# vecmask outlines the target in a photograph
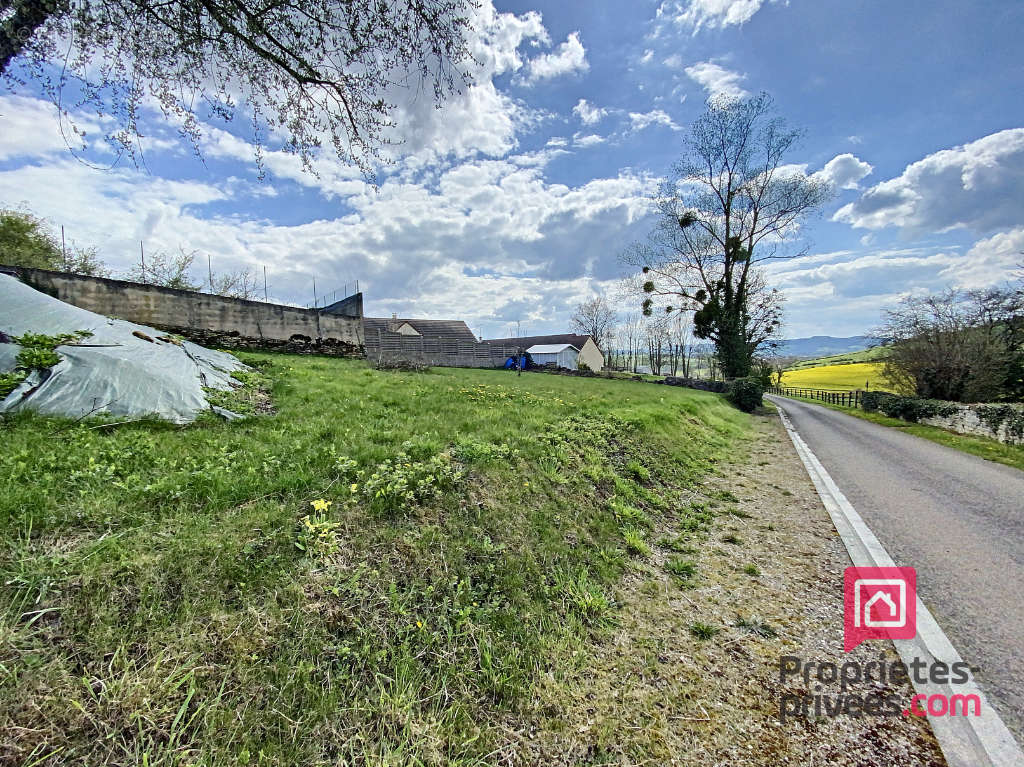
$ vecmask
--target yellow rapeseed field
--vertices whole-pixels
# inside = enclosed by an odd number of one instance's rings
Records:
[[[830,365],[783,372],[783,386],[813,388],[831,390],[847,390],[866,389],[888,391],[892,389],[881,376],[882,364],[875,362]]]

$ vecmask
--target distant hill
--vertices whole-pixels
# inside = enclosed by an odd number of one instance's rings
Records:
[[[782,342],[776,354],[785,357],[812,358],[829,356],[849,353],[866,349],[871,345],[872,339],[867,336],[840,337],[824,336],[815,336],[806,338],[789,339]]]

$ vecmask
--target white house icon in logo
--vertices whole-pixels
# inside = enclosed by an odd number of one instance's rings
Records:
[[[882,578],[880,579],[859,579],[854,582],[854,625],[858,627],[883,628],[898,628],[906,626],[907,621],[906,602],[906,584],[904,580],[892,578]],[[890,618],[886,621],[872,618],[872,612],[878,602],[884,602],[888,609]],[[882,586],[897,587],[897,599],[895,603],[888,590],[876,590],[871,595],[872,587],[884,587]],[[871,594],[861,608],[862,597],[864,593]],[[881,605],[877,605],[878,611],[882,612]]]

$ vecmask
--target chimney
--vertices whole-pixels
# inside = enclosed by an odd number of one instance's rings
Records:
[[[397,314],[393,312],[392,315],[392,319],[395,320],[397,319]]]

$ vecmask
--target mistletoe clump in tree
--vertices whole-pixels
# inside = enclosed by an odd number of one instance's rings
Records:
[[[748,376],[756,352],[771,346],[781,324],[783,296],[768,285],[757,263],[800,255],[786,245],[796,234],[799,222],[832,196],[831,185],[792,166],[783,166],[783,160],[801,136],[774,115],[771,98],[765,94],[747,99],[718,98],[708,102],[707,110],[691,127],[683,158],[674,166],[672,178],[661,186],[656,202],[659,222],[648,242],[634,246],[626,257],[627,263],[642,270],[637,283],[644,295],[643,312],[650,315],[658,305],[668,312],[693,311],[694,335],[713,342],[725,378]]]
[[[401,88],[416,87],[428,92],[438,105],[469,77],[462,65],[472,61],[467,41],[475,0],[192,0],[12,0],[0,14],[0,79],[11,85],[36,84],[60,106],[65,119],[72,107],[93,107],[110,142],[134,159],[140,150],[140,119],[144,107],[159,109],[199,151],[202,120],[209,116],[230,120],[239,112],[252,122],[258,161],[264,136],[271,132],[308,167],[326,142],[343,162],[355,164],[370,176],[393,121],[395,95]]]

